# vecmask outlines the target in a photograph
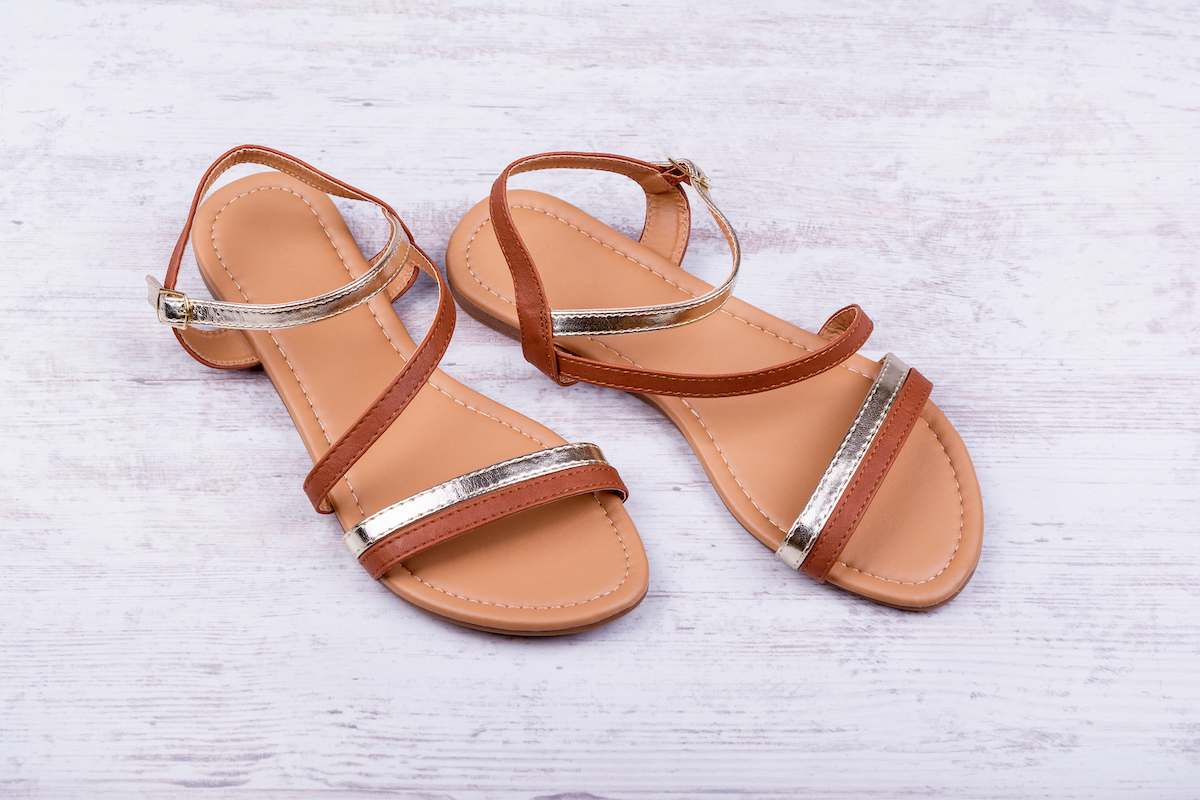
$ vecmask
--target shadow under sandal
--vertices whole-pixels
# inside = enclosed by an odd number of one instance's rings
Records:
[[[454,309],[442,277],[389,206],[278,151],[247,145],[230,151],[215,162],[200,184],[162,286],[151,277],[150,303],[190,354],[211,368],[240,369],[261,364],[277,389],[315,463],[303,487],[317,511],[336,514],[346,532],[345,541],[363,567],[398,596],[440,618],[481,630],[520,635],[551,635],[588,629],[616,619],[634,608],[646,594],[648,570],[643,545],[622,504],[626,488],[594,444],[569,444],[545,427],[469,389],[436,369],[453,333]],[[381,210],[392,231],[386,246],[369,261],[363,256],[329,195],[371,203]],[[438,282],[439,300],[435,320],[419,345],[411,339],[389,302],[412,285],[420,271]],[[174,288],[189,234],[200,271],[217,302],[190,298]],[[204,199],[216,178],[231,166],[251,161],[274,169],[222,185]]]
[[[905,609],[929,608],[948,601],[962,589],[975,569],[981,549],[983,518],[978,482],[962,439],[929,398],[931,383],[890,353],[880,364],[856,355],[873,327],[858,305],[840,310],[814,335],[730,296],[741,256],[735,232],[712,202],[707,178],[692,162],[649,163],[607,154],[549,153],[520,159],[501,172],[488,199],[473,207],[458,225],[446,250],[447,273],[456,299],[472,316],[520,340],[525,358],[563,386],[582,381],[636,393],[670,418],[686,437],[731,513],[790,568],[878,602]],[[604,170],[633,178],[646,192],[647,216],[640,240],[635,242],[564,201],[544,193],[507,189],[509,175],[552,168]],[[727,281],[715,288],[679,268],[690,236],[690,213],[684,183],[696,189],[729,241],[735,265]]]

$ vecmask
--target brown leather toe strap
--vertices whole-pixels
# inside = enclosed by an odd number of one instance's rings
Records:
[[[866,454],[820,533],[808,556],[801,565],[801,571],[820,582],[824,581],[850,539],[917,422],[932,390],[931,382],[914,369],[911,369],[890,410],[885,417]]]
[[[397,530],[359,555],[359,563],[376,579],[401,562],[436,545],[492,522],[522,511],[551,503],[564,498],[600,491],[610,491],[626,498],[627,490],[616,470],[608,464],[588,464],[534,478],[496,490],[422,518]]]

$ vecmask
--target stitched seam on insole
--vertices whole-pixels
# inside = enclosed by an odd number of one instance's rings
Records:
[[[262,187],[244,193],[231,199],[220,208],[214,217],[210,232],[211,243],[219,262],[247,303],[251,301],[224,261],[215,238],[215,229],[220,216],[232,203],[241,198],[268,189],[285,191],[301,199],[313,214],[344,265],[345,261],[316,212],[304,197],[285,187]],[[328,444],[332,444],[331,438],[312,401],[304,385],[299,378],[292,363],[272,332],[267,330],[269,336],[287,365],[297,385],[301,390]],[[365,515],[361,502],[349,480],[344,477],[360,513]]]
[[[956,557],[961,545],[965,524],[965,514],[961,486],[957,473],[949,456],[943,444],[943,452],[955,481],[960,504],[960,526],[955,548],[946,564],[934,575],[924,580],[912,582],[898,581],[869,573],[851,566],[840,560],[837,563],[863,575],[892,583],[903,585],[921,585],[932,581],[945,572]],[[941,440],[924,419],[919,418],[933,434],[941,446]]]
[[[214,218],[210,235],[214,249],[220,263],[248,304],[250,300],[221,257],[215,238],[215,229],[217,220],[227,207],[235,200],[250,194],[268,189],[275,189],[288,192],[300,198],[314,215],[349,275],[353,277],[343,256],[317,213],[304,197],[285,187],[260,187],[233,198],[220,209]],[[328,444],[332,443],[327,430],[315,409],[311,399],[282,347],[270,331],[266,331],[289,367],[294,379],[304,395],[317,422]],[[462,401],[431,381],[428,382],[438,391],[463,407],[497,422],[525,436],[545,448],[548,446],[532,435],[510,424],[476,408]],[[606,509],[600,504],[601,509],[607,518],[625,553],[626,563],[626,574],[618,585],[605,594],[615,592],[627,579],[629,569],[628,554],[623,541]],[[387,334],[374,310],[370,309],[373,317],[389,343],[400,358],[405,361],[394,342]],[[360,513],[365,515],[361,502],[348,477],[344,477]],[[452,594],[418,577],[401,565],[411,575],[422,583],[447,594]],[[487,603],[485,601],[453,595],[472,602]],[[581,605],[604,596],[600,596],[571,605]]]
[[[956,557],[960,547],[965,526],[965,515],[959,478],[946,449],[939,436],[925,420],[921,418],[943,451],[955,481],[960,503],[960,526],[955,548],[946,564],[934,575],[923,580],[914,582],[899,581],[860,570],[838,559],[837,563],[863,575],[883,581],[900,585],[922,585],[935,579],[945,572]],[[724,462],[732,478],[749,501],[771,525],[786,536],[787,531],[771,518],[755,501],[737,476],[721,448],[699,415],[685,398],[680,400],[697,419]],[[540,212],[565,224],[615,253],[638,265],[689,295],[694,295],[651,267],[610,246],[566,220],[543,209],[532,206],[518,206],[518,208]],[[507,304],[515,308],[515,304],[483,282],[470,266],[470,248],[479,233],[491,220],[487,219],[478,226],[468,241],[465,253],[465,262],[469,273],[480,286]],[[722,308],[720,312],[803,350],[810,351],[807,347],[754,324]],[[596,343],[636,367],[647,369],[595,337],[585,337],[590,341]],[[843,363],[837,366],[872,380],[870,376]]]
[[[478,604],[504,608],[528,610],[548,610],[574,607],[590,603],[614,593],[626,582],[631,568],[628,551],[622,538],[611,517],[594,492],[593,498],[601,508],[622,547],[626,563],[625,572],[620,582],[609,591],[579,602],[552,606],[525,606],[509,605],[481,600],[456,594],[429,583],[413,573],[403,564],[398,565],[405,572],[421,583],[446,595]]]
[[[286,169],[272,161],[271,163],[263,164],[273,170],[287,175],[327,195],[331,193],[299,174]],[[373,203],[378,201],[369,200],[359,192],[359,196],[353,197],[343,197],[340,195],[333,195],[347,199],[352,199],[357,201]],[[235,155],[247,152],[251,150],[241,149]],[[341,189],[346,190],[350,187],[342,186]],[[262,163],[260,162],[249,162],[252,163]],[[270,187],[273,188],[283,188],[281,187]],[[336,244],[334,246],[336,251]]]
[[[431,380],[426,381],[442,394],[465,408],[501,424],[533,441],[544,448],[550,447],[533,435],[502,420],[465,403],[439,386]],[[430,583],[415,575],[402,564],[401,568],[422,583],[446,594],[462,599],[484,604],[512,608],[534,608],[519,606],[504,606],[455,594]],[[402,362],[407,362],[395,343],[383,328],[382,324],[372,308],[372,314],[384,335]],[[626,575],[618,585],[605,594],[610,594],[626,581],[628,570],[628,554],[625,550],[627,567]],[[615,532],[617,528],[601,503],[601,509]],[[618,532],[617,537],[624,551],[625,545]],[[571,605],[579,605],[599,598],[591,598],[592,599]],[[566,606],[548,606],[539,608],[560,608]]]
[[[923,580],[912,582],[901,581],[877,575],[860,570],[839,559],[837,563],[866,576],[898,585],[920,585],[930,582],[943,574],[953,561],[961,545],[963,531],[965,526],[965,517],[960,483],[952,462],[935,431],[921,417],[921,420],[935,437],[943,451],[955,481],[960,504],[960,526],[954,550],[950,558],[935,575]],[[725,463],[727,469],[743,494],[770,524],[786,535],[787,531],[771,518],[751,496],[736,474],[731,464],[726,457],[722,449],[700,416],[685,398],[679,399],[695,417]],[[637,367],[642,366],[600,341],[589,339]]]
[[[721,447],[700,416],[686,399],[681,397],[680,400],[694,416],[716,449],[730,474],[733,478],[746,498],[762,515],[771,525],[786,533],[751,496],[736,474],[731,464],[726,457]],[[590,340],[613,353],[634,366],[641,367],[641,365],[602,342],[589,337]]]
[[[609,245],[576,226],[567,220],[536,206],[514,206],[514,208],[536,211],[563,223],[609,250],[653,274],[693,298],[697,296],[677,284],[665,275],[648,265]],[[515,304],[483,282],[470,266],[470,248],[480,231],[491,222],[487,218],[475,231],[469,239],[466,249],[466,266],[473,279],[489,292],[507,304],[515,307]],[[786,343],[800,348],[808,352],[812,351],[808,347],[742,318],[722,307],[717,312],[733,318]],[[870,376],[843,363],[837,366],[872,380]]]
[[[462,401],[435,383],[432,378],[426,382],[449,399],[467,409],[494,421],[526,437],[544,448],[549,448],[549,446],[536,437],[529,433]],[[391,347],[403,363],[408,363],[406,359],[381,323],[373,308],[368,303],[367,306]],[[413,260],[414,268],[418,268]]]

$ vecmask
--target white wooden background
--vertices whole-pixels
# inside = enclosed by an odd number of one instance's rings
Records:
[[[1043,797],[1200,797],[1200,424],[1200,337],[1196,253],[1200,243],[1200,14],[1193,3],[1049,3],[673,2],[650,4],[338,1],[88,2],[5,0],[0,5],[0,736],[0,797],[62,797],[743,798],[899,796]],[[885,609],[801,579],[777,562],[727,514],[679,434],[637,399],[587,386],[560,390],[522,361],[517,346],[462,315],[446,366],[455,376],[575,438],[600,442],[634,491],[629,504],[652,559],[652,590],[638,611],[608,627],[573,637],[534,641],[477,633],[424,616],[369,580],[343,549],[335,520],[314,516],[299,486],[308,463],[290,422],[264,375],[207,371],[184,354],[146,306],[143,274],[161,275],[197,178],[215,155],[245,141],[280,147],[392,202],[438,261],[454,224],[512,158],[549,149],[602,149],[653,159],[679,153],[705,166],[747,249],[740,295],[810,328],[846,302],[861,302],[878,324],[868,352],[895,351],[922,369],[971,449],[982,483],[988,530],[978,573],[955,603],[924,615]],[[584,198],[601,216],[636,230],[637,189],[592,180]],[[714,276],[724,263],[716,235],[704,227],[693,263]],[[427,319],[432,295],[424,288],[400,305],[406,318]]]

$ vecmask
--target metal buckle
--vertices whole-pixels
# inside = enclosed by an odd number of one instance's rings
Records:
[[[154,276],[147,275],[146,279],[149,286],[148,302],[156,311],[159,322],[177,329],[186,329],[191,315],[191,301],[185,293],[165,288]],[[181,316],[175,317],[168,315],[169,308],[163,301],[163,297],[173,297],[181,302]]]
[[[712,188],[712,183],[699,167],[692,161],[685,159],[676,159],[668,156],[667,162],[660,165],[665,166],[670,166],[682,174],[688,177],[690,183],[700,189],[709,190]]]

